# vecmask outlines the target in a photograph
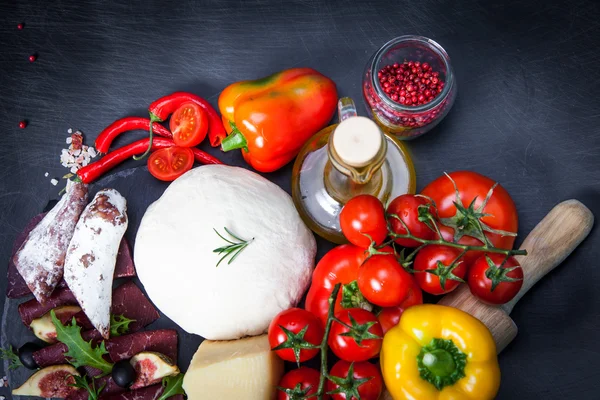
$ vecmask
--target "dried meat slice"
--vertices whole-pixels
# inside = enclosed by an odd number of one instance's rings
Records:
[[[116,189],[103,189],[98,192],[92,201],[82,213],[68,248],[64,265],[64,279],[92,324],[105,338],[109,339],[110,323],[110,311],[112,300],[112,284],[118,250],[128,225],[126,200]]]
[[[62,289],[56,290],[44,304],[39,303],[36,299],[32,299],[23,303],[18,306],[18,311],[23,322],[28,328],[33,320],[42,316],[56,307],[66,305],[77,305],[78,303],[70,289]]]
[[[95,387],[98,388],[102,387],[104,384],[104,389],[100,392],[100,397],[103,398],[106,396],[118,394],[125,392],[127,389],[122,388],[116,384],[110,375],[94,379]],[[83,389],[79,389],[71,393],[65,400],[88,400],[89,392]]]
[[[31,231],[13,258],[15,266],[31,291],[40,303],[46,302],[63,276],[63,268],[67,249],[79,217],[87,202],[88,192],[87,185],[79,182],[68,181],[66,193],[60,200]]]
[[[132,333],[139,331],[159,318],[159,313],[135,283],[131,282],[126,282],[113,291],[111,313],[114,315],[122,315],[129,319],[135,320],[129,326],[129,332]],[[66,362],[64,354],[67,350],[66,346],[61,343],[57,343],[43,348],[35,352],[33,356],[37,363],[42,367],[53,365],[62,364]],[[82,332],[82,337],[86,340],[97,340],[101,339],[100,333],[94,329]],[[76,318],[80,317],[79,313]]]
[[[122,392],[122,393],[99,397],[103,400],[155,400],[159,398],[162,394],[164,390],[163,386],[161,384],[158,384],[144,388]],[[183,396],[181,395],[170,396],[168,400],[183,400]]]
[[[143,351],[152,351],[164,354],[176,363],[177,359],[177,348],[178,340],[177,331],[170,329],[163,329],[161,330],[147,331],[139,332],[111,339],[106,342],[106,348],[112,361],[117,362],[124,359],[128,359]]]

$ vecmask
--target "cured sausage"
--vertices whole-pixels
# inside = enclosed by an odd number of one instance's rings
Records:
[[[80,182],[68,181],[66,193],[60,200],[29,233],[26,239],[14,256],[13,261],[18,271],[33,294],[40,303],[46,302],[62,278],[66,252],[75,229],[78,220],[87,202],[88,196],[87,185]]]
[[[64,268],[64,277],[67,284],[90,321],[105,339],[109,339],[112,283],[119,246],[128,225],[128,220],[126,212],[126,200],[120,193],[113,189],[103,189],[98,192],[92,201],[82,213],[68,248]]]

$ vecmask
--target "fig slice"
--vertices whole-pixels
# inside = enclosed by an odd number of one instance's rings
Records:
[[[71,393],[77,390],[73,385],[75,381],[72,375],[80,375],[74,367],[70,365],[55,365],[40,370],[35,373],[20,386],[12,391],[12,395],[25,396],[34,396],[46,398],[65,398]]]
[[[41,317],[36,319],[31,322],[30,327],[35,335],[37,337],[47,343],[57,343],[56,334],[56,330],[51,318],[50,312],[48,312]],[[60,306],[53,309],[58,319],[64,324],[71,321],[72,317],[81,312],[81,308],[79,306],[68,305],[64,306]]]
[[[180,371],[177,365],[168,357],[161,353],[149,351],[143,351],[131,358],[130,362],[136,371],[136,378],[130,388],[132,390],[149,386],[161,382],[164,377],[177,375]]]

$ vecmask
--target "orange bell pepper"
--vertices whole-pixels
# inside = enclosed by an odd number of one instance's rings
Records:
[[[260,172],[272,172],[282,167],[294,158],[308,139],[328,124],[335,113],[337,102],[337,90],[334,82],[311,68],[292,68],[258,80],[238,82],[230,85],[221,93],[218,103],[224,125],[229,135],[221,143],[223,152],[241,148],[243,156],[247,163]]]

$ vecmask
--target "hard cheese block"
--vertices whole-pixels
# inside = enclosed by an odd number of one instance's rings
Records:
[[[212,341],[206,340],[202,343],[192,359],[190,366],[184,378],[183,385],[189,400],[219,400],[223,399],[266,400],[275,399],[277,385],[283,372],[283,363],[270,348],[267,335],[263,335],[230,341]]]

